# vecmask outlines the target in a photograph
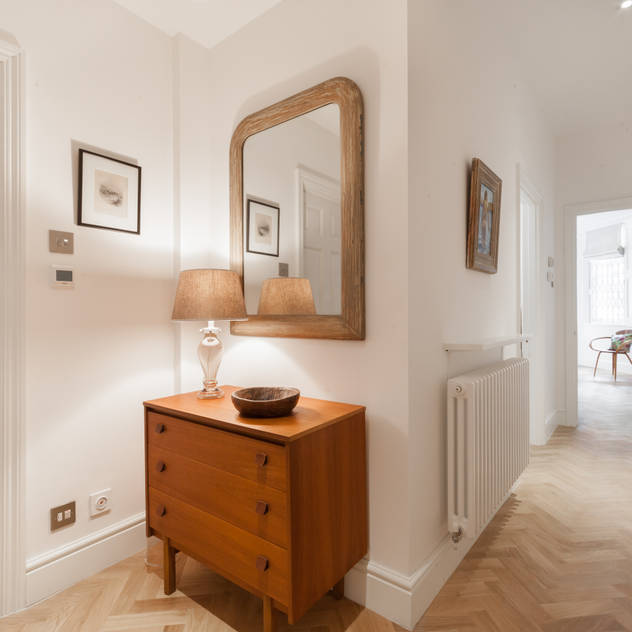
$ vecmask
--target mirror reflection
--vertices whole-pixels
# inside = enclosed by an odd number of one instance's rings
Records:
[[[244,144],[243,155],[244,211],[244,292],[248,314],[283,315],[337,315],[341,313],[341,280],[340,113],[338,105],[330,104],[249,137]]]

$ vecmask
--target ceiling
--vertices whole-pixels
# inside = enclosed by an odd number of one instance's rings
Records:
[[[506,9],[497,28],[504,29],[507,38],[503,40],[519,63],[523,76],[552,125],[554,132],[559,135],[601,125],[607,122],[629,122],[632,118],[632,8],[625,10],[620,9],[621,0],[513,0],[504,4]]]
[[[513,59],[518,65],[519,78],[526,82],[557,136],[612,122],[632,122],[632,9],[620,10],[620,0],[488,0],[480,5],[480,12],[485,24],[485,36],[495,40],[499,55]],[[212,47],[276,5],[281,0],[114,0],[121,5],[170,35],[182,33],[206,47]],[[453,3],[455,20],[459,18],[459,2]],[[326,42],[322,50],[326,55]]]
[[[214,46],[280,2],[282,0],[115,0],[117,3],[171,36],[181,33],[202,45],[209,48]]]

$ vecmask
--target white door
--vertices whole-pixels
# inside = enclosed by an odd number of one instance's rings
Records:
[[[537,383],[535,355],[535,340],[538,329],[538,315],[539,305],[537,289],[537,267],[538,255],[537,232],[537,204],[531,195],[521,188],[520,197],[520,256],[521,266],[520,305],[521,333],[529,335],[532,341],[523,344],[523,356],[529,358],[530,374],[529,404],[530,408],[530,434],[532,443],[541,443],[543,438],[538,436],[538,431],[535,427],[535,415],[536,407],[535,394],[538,387]]]
[[[313,176],[301,179],[302,195],[302,235],[301,274],[310,280],[317,314],[341,314],[341,221],[339,188],[336,183],[330,182],[326,179],[317,182]]]

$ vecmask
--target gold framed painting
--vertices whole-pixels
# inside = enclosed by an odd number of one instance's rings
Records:
[[[466,264],[468,268],[492,274],[497,273],[502,183],[501,179],[478,158],[474,158],[472,164],[470,196],[467,236],[467,257]]]

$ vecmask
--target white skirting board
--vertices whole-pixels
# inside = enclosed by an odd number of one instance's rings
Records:
[[[26,589],[27,605],[31,605],[48,597],[144,549],[147,543],[145,531],[145,514],[142,512],[107,527],[99,531],[27,560],[26,569]]]
[[[412,575],[408,576],[366,559],[355,565],[345,577],[345,596],[409,630],[413,630],[415,626],[443,586],[475,543],[477,538],[464,538],[457,544],[453,543],[449,534],[447,535],[418,569]],[[503,499],[501,507],[520,485],[519,478]],[[495,516],[492,516],[483,527],[483,531]]]
[[[565,425],[566,418],[565,417],[565,411],[561,410],[554,410],[545,421],[545,431],[546,443],[548,441],[554,432],[557,427]]]
[[[475,540],[463,540],[455,545],[448,536],[444,539],[419,569],[411,575],[407,576],[374,562],[364,560],[359,563],[347,574],[345,584],[345,596],[407,629],[412,630],[441,588],[465,556]]]

